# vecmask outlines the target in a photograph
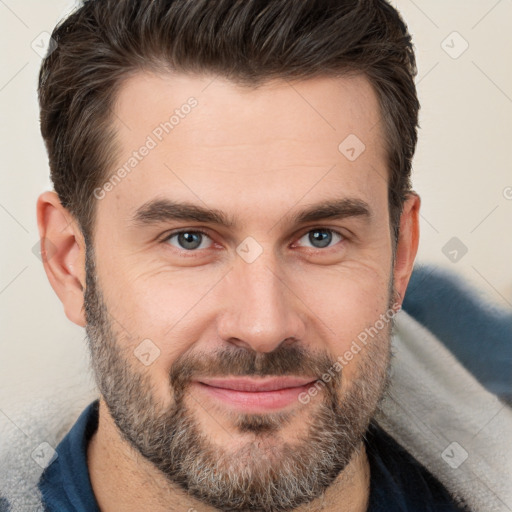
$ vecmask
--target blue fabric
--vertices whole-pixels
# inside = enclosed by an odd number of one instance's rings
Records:
[[[42,494],[46,510],[50,512],[101,512],[94,496],[89,476],[87,462],[87,448],[89,440],[97,429],[98,423],[98,411],[99,401],[95,400],[82,413],[72,428],[56,448],[57,457],[44,471],[39,482],[39,488]]]
[[[0,498],[0,512],[10,512],[10,507],[8,502],[5,498],[1,497]]]
[[[470,371],[482,385],[505,401],[512,404],[512,307],[499,308],[491,305],[477,294],[476,290],[465,283],[463,279],[452,272],[434,266],[418,265],[414,269],[403,303],[404,310],[426,327],[450,350],[466,369]]]
[[[372,423],[367,432],[365,439],[371,474],[370,496],[368,512],[459,512],[463,510],[455,506],[444,487],[377,425]],[[98,400],[86,408],[70,431],[57,447],[58,458],[44,471],[39,484],[47,512],[100,512],[93,493],[88,472],[86,455],[88,442],[98,425]]]
[[[460,512],[469,510],[463,504],[457,505],[442,484],[421,465],[403,448],[379,427],[375,424],[371,424],[366,436],[366,448],[370,466],[371,475],[369,504],[367,512]]]

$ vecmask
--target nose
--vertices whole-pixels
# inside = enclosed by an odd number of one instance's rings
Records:
[[[249,263],[238,257],[232,270],[224,279],[221,292],[223,296],[222,302],[224,306],[218,322],[218,330],[219,338],[226,342],[262,353],[271,352],[283,344],[290,344],[303,339],[305,331],[305,318],[303,312],[303,303],[293,290],[292,284],[275,260],[262,254],[256,261]]]

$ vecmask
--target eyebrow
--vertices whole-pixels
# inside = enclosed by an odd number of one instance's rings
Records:
[[[333,220],[341,220],[345,218],[356,217],[361,217],[367,219],[371,219],[371,210],[369,204],[360,199],[354,198],[342,198],[344,199],[331,200],[316,204],[311,205],[306,209],[293,216],[291,222],[297,224],[302,224],[310,222],[330,219]]]
[[[235,228],[237,224],[234,218],[227,215],[222,211],[201,206],[187,202],[178,202],[167,199],[154,199],[145,203],[137,209],[132,219],[132,223],[138,225],[148,225],[174,221],[182,221],[221,225],[228,228]],[[344,198],[324,201],[310,205],[298,213],[285,215],[279,222],[287,222],[297,225],[328,219],[337,220],[353,217],[371,218],[371,210],[369,204],[359,198]]]

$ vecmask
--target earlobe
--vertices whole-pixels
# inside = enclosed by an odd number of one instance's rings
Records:
[[[419,243],[419,213],[421,201],[419,195],[412,190],[408,195],[404,205],[400,221],[400,229],[396,252],[394,268],[394,287],[400,298],[404,297],[413,269],[414,262],[416,257]]]
[[[37,202],[37,217],[39,233],[41,241],[41,254],[45,271],[52,287],[63,304],[66,315],[71,321],[81,326],[85,326],[85,321],[83,293],[85,288],[85,241],[75,218],[62,205],[56,193],[52,191],[41,194]]]

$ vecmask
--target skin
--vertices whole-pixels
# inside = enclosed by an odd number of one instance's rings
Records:
[[[154,129],[192,96],[199,102],[128,175],[98,202],[93,238],[97,277],[116,330],[123,336],[127,358],[142,340],[150,339],[160,348],[160,356],[147,368],[131,355],[132,368],[150,377],[153,396],[164,408],[172,402],[167,380],[170,367],[180,356],[232,346],[269,354],[283,343],[300,343],[306,350],[327,352],[334,359],[349,350],[351,341],[388,309],[390,279],[399,298],[404,296],[418,247],[420,198],[412,192],[404,204],[394,267],[388,203],[386,159],[377,97],[366,77],[317,78],[292,84],[280,80],[247,90],[219,77],[138,73],[124,82],[117,99],[114,119],[119,147],[115,171],[143,144]],[[169,510],[212,510],[171,484],[122,438],[102,399],[99,426],[89,446],[88,463],[93,489],[102,510]],[[85,327],[83,295],[85,287],[85,242],[77,223],[52,191],[41,194],[37,206],[40,235],[55,246],[53,255],[43,263],[50,282],[61,300],[68,319]],[[366,511],[369,485],[369,464],[363,447],[322,497],[296,510]],[[131,222],[138,208],[154,198],[184,201],[220,210],[237,222],[233,227],[186,221],[167,221],[150,224]],[[217,446],[233,450],[251,442],[253,434],[238,432],[224,404],[212,403],[195,387],[187,398],[202,429]],[[315,203],[343,198],[358,199],[368,204],[370,215],[293,224],[290,217]],[[192,255],[178,244],[177,238],[163,240],[172,230],[203,229],[209,236]],[[298,440],[315,409],[314,403],[281,428],[281,439]],[[348,160],[337,148],[349,134],[356,134],[366,147],[355,161]],[[306,235],[314,228],[332,229],[344,237],[334,237],[329,248],[315,248]],[[248,237],[255,239],[263,252],[249,264],[235,250]],[[352,362],[343,367],[343,384],[348,390],[361,368]],[[387,350],[386,343],[371,350]],[[301,407],[295,402],[288,410]]]

